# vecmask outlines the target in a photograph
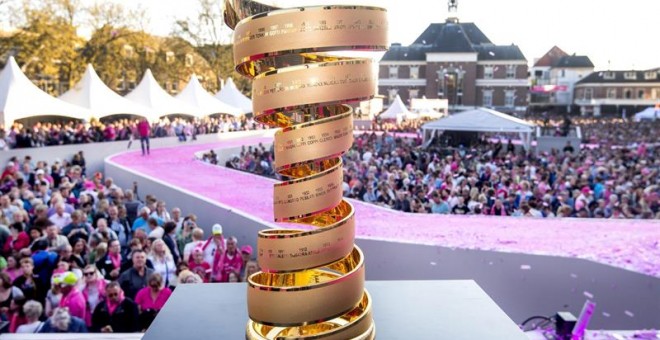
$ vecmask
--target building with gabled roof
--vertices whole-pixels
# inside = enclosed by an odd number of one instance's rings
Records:
[[[454,111],[470,109],[483,106],[510,113],[525,111],[528,91],[527,60],[517,45],[494,45],[475,23],[461,23],[454,16],[444,22],[430,24],[409,47],[394,43],[380,60],[379,79],[379,94],[383,95],[389,104],[399,95],[408,106],[412,98],[448,99],[450,110]]]

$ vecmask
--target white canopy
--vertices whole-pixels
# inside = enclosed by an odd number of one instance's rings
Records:
[[[238,90],[231,77],[229,77],[225,82],[224,86],[220,91],[215,94],[215,98],[225,103],[230,105],[241,109],[244,114],[252,112],[252,103],[251,99],[246,96]]]
[[[131,101],[121,96],[109,88],[99,77],[90,63],[89,63],[81,80],[68,91],[61,95],[59,98],[69,103],[90,109],[92,115],[97,118],[101,118],[116,114],[133,114],[149,118],[150,114],[148,107],[139,104]]]
[[[8,61],[4,68],[0,73],[0,123],[7,127],[12,124],[14,120],[45,115],[52,115],[61,116],[84,120],[89,117],[89,111],[82,107],[70,104],[59,99],[55,98],[44,92],[31,82],[20,69],[13,57],[9,57]]]
[[[639,112],[634,115],[634,121],[638,122],[642,120],[656,120],[660,118],[660,109],[657,109],[653,107],[649,107]]]
[[[135,89],[126,95],[124,98],[147,107],[150,111],[151,116],[155,118],[171,114],[186,114],[196,116],[198,111],[196,107],[190,105],[169,95],[158,83],[155,79],[150,69],[147,69],[142,79]]]
[[[495,132],[500,132],[519,133],[525,145],[529,147],[531,140],[531,135],[535,128],[535,125],[507,114],[485,108],[477,108],[477,109],[465,111],[430,122],[423,125],[425,140],[438,130],[447,131]]]
[[[242,110],[236,107],[224,103],[214,97],[201,86],[196,75],[192,73],[190,80],[186,86],[176,97],[177,98],[196,108],[195,116],[204,116],[217,113],[229,114],[237,116],[242,114]]]
[[[444,114],[435,110],[431,108],[427,107],[417,112],[420,118],[423,118],[436,119],[441,117],[445,115]]]
[[[399,121],[403,119],[415,119],[419,117],[407,109],[403,103],[399,95],[397,95],[393,103],[389,106],[387,110],[383,112],[379,115],[380,119],[395,119]]]

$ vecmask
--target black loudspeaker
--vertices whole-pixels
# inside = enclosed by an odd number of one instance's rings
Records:
[[[558,312],[555,317],[556,321],[555,326],[556,335],[557,339],[565,340],[570,340],[572,336],[572,332],[577,322],[577,318],[573,314],[569,312]]]

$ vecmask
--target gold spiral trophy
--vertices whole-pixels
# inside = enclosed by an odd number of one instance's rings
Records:
[[[263,270],[248,277],[248,310],[247,339],[373,339],[375,335],[370,296],[364,288],[365,274],[363,253],[354,243],[355,226],[354,207],[342,197],[343,172],[341,156],[351,147],[353,140],[353,111],[348,104],[372,98],[375,94],[377,77],[372,59],[341,57],[327,53],[342,51],[379,51],[387,48],[387,21],[385,8],[337,5],[281,9],[251,0],[225,0],[225,21],[234,31],[234,60],[239,73],[253,80],[252,92],[253,112],[257,121],[280,129],[274,136],[276,170],[286,181],[274,185],[274,221],[311,225],[311,230],[280,229],[259,231],[257,245],[258,263]]]

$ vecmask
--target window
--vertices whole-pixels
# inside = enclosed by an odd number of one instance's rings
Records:
[[[514,107],[515,103],[515,91],[513,90],[509,90],[505,91],[505,106],[508,107]]]
[[[392,103],[395,99],[398,93],[398,89],[389,89],[388,92],[388,99],[389,103]]]
[[[189,67],[193,66],[193,55],[191,54],[186,54],[185,57],[185,66]]]
[[[419,66],[410,66],[410,79],[418,79],[419,77]]]
[[[565,69],[562,69],[561,71],[561,75],[560,77],[564,78],[566,76],[566,72]]]
[[[165,53],[165,59],[167,64],[173,63],[175,60],[175,54],[173,52],[169,51]]]
[[[508,79],[512,79],[515,78],[516,70],[516,66],[514,65],[508,65],[506,70],[507,72],[506,76]]]
[[[658,99],[658,94],[660,91],[660,89],[654,89],[656,88],[652,89],[651,95],[651,99],[655,100]]]
[[[484,66],[484,79],[493,79],[493,74],[494,70],[493,66]]]
[[[584,98],[587,100],[591,100],[593,97],[593,89],[591,88],[586,88],[584,94]]]
[[[645,93],[646,92],[642,89],[639,89],[637,93],[637,98],[640,99],[644,99]]]
[[[616,78],[616,74],[614,72],[608,71],[603,74],[603,78],[607,80],[612,80]]]
[[[389,66],[389,78],[398,78],[398,66]]]
[[[485,107],[490,107],[492,106],[493,92],[492,90],[483,90],[483,92],[482,105]]]
[[[635,72],[625,72],[624,75],[624,79],[629,80],[636,80],[637,78],[637,73]]]
[[[630,89],[624,89],[624,98],[627,99],[632,99],[632,90]]]
[[[616,88],[611,88],[607,89],[607,98],[610,99],[616,99],[617,97],[617,92]]]
[[[417,89],[409,89],[409,99],[418,98],[418,96],[419,90]]]
[[[146,48],[145,51],[145,60],[150,63],[156,62],[155,61],[155,52],[154,50],[150,48]]]
[[[658,73],[654,71],[648,71],[650,72],[645,72],[644,77],[645,80],[653,80],[657,79],[657,77]]]
[[[132,58],[134,54],[134,49],[132,46],[128,45],[124,45],[123,48],[122,53],[125,58]]]

